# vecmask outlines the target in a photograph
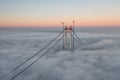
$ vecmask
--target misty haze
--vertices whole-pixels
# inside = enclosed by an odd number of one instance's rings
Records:
[[[47,55],[44,56],[33,65],[25,71],[15,78],[15,80],[119,80],[120,78],[120,28],[109,28],[90,28],[92,29],[86,28],[77,28],[75,31],[79,38],[86,44],[84,45],[79,46],[75,47],[75,48],[74,52],[68,51],[63,51],[63,47],[62,40],[54,47],[49,51]],[[61,28],[57,29],[38,29],[40,28],[34,29],[36,28],[28,29],[15,29],[1,28],[0,31],[0,77],[8,73],[18,65],[22,63],[26,60],[31,56],[48,44],[51,40],[55,38],[62,30]],[[29,64],[25,64],[25,65],[2,80],[9,80],[17,73],[26,67]],[[42,52],[39,54],[43,54],[44,51],[48,50],[48,47]],[[35,56],[33,60],[37,58],[39,56]],[[79,45],[76,42],[75,45]],[[28,62],[31,63],[31,62],[32,61]]]

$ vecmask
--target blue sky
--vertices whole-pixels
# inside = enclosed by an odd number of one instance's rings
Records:
[[[53,23],[57,23],[55,25],[59,23],[59,22],[63,20],[64,21],[68,23],[71,21],[69,20],[75,19],[78,23],[82,22],[81,23],[82,25],[86,25],[88,22],[88,25],[94,25],[94,23],[99,25],[100,23],[104,25],[105,23],[108,24],[113,22],[113,23],[118,25],[120,24],[116,24],[120,22],[120,0],[0,0],[0,17],[1,17],[0,21],[0,25],[17,25],[15,26],[22,24],[27,25],[45,25],[45,21],[46,23],[46,25],[53,25]],[[29,24],[29,23],[33,23],[34,24]],[[16,24],[13,23],[16,22]],[[103,18],[103,23],[102,21]],[[23,21],[25,22],[22,22]]]

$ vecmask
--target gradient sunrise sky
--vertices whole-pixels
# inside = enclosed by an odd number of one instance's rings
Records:
[[[37,27],[42,26],[60,26],[62,21],[66,22],[66,24],[70,25],[72,20],[75,20],[77,26],[120,26],[120,0],[0,0],[0,27],[28,27],[33,26]]]

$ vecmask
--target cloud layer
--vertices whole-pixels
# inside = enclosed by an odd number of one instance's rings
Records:
[[[58,50],[60,51],[56,51],[61,48],[61,43],[59,43],[60,45],[59,47],[58,45],[52,49],[51,50],[47,55],[43,57],[36,63],[31,67],[15,79],[18,80],[65,80],[119,80],[120,78],[120,53],[120,45],[119,40],[120,42],[120,38],[118,35],[115,39],[115,36],[112,35],[112,36],[108,38],[108,35],[105,36],[97,35],[97,38],[89,38],[93,36],[90,35],[96,36],[92,34],[88,34],[83,37],[82,36],[82,40],[85,40],[87,44],[86,45],[76,49],[75,52],[66,51]],[[24,61],[29,57],[35,53],[41,48],[46,45],[51,38],[55,37],[56,33],[37,33],[39,32],[32,34],[34,33],[15,33],[17,32],[10,34],[0,34],[0,77],[8,72],[16,66]],[[7,76],[9,77],[5,79],[8,80],[16,73],[11,74],[13,75]]]

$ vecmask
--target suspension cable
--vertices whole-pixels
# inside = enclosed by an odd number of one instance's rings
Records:
[[[36,53],[30,57],[25,61],[19,65],[17,66],[9,72],[1,77],[0,80],[3,80],[5,78],[13,72],[15,71],[26,63],[30,60],[37,55],[46,48],[56,40],[63,32],[63,31],[57,35],[54,39],[51,40],[53,41],[51,41],[43,48]]]
[[[44,53],[38,57],[38,58],[25,68],[14,76],[9,80],[13,80],[22,73],[30,67],[40,59],[50,51],[62,38],[63,40],[64,34],[57,42]]]
[[[81,47],[81,44],[79,40],[74,37],[74,38],[79,44]]]
[[[80,42],[84,45],[86,44],[76,35],[77,34],[72,31],[73,33]]]

